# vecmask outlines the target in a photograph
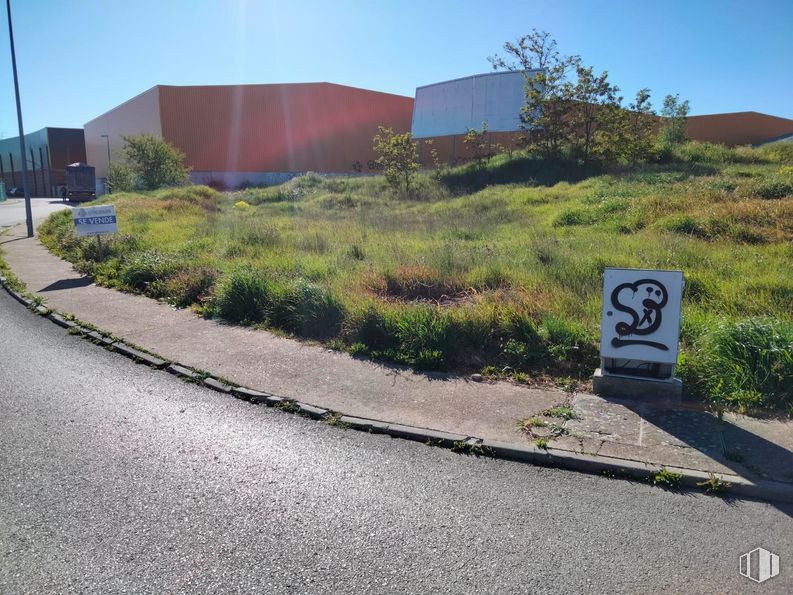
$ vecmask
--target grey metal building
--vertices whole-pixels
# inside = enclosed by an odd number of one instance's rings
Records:
[[[31,196],[46,197],[60,197],[60,188],[64,184],[65,166],[71,163],[86,161],[84,130],[77,128],[59,128],[48,127],[25,135],[26,153],[25,157],[27,164]],[[22,159],[20,152],[19,137],[0,139],[0,177],[5,183],[7,190],[14,187],[23,188]]]

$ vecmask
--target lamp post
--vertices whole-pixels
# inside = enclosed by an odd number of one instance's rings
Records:
[[[111,154],[109,140],[109,135],[103,134],[99,137],[105,138],[106,142],[107,150],[108,162],[106,180],[106,186],[108,193],[112,193],[112,190],[110,186],[107,182],[109,175],[109,170],[111,163]]]
[[[7,8],[9,36],[15,93],[18,121],[21,162],[23,177],[25,206],[27,230],[27,237],[33,237],[32,210],[31,211],[30,188],[25,155],[26,151],[19,89],[15,52],[11,14],[11,7],[10,0],[7,0]]]

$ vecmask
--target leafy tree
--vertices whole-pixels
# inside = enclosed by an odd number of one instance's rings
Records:
[[[162,139],[150,134],[143,134],[138,136],[124,136],[125,146],[122,150],[122,154],[135,177],[137,186],[143,190],[153,190],[164,187],[182,185],[188,183],[189,168],[184,165],[185,154]]]
[[[624,161],[634,164],[648,159],[653,154],[654,132],[656,118],[650,102],[650,92],[646,88],[638,91],[635,99],[626,109],[618,104],[614,104],[602,106],[599,114],[600,126],[596,132],[593,150],[594,157],[601,161],[609,163]]]
[[[463,144],[472,155],[478,168],[483,168],[485,163],[493,154],[493,152],[489,137],[487,122],[483,122],[481,130],[469,129],[463,138]]]
[[[599,125],[593,136],[592,150],[591,155],[592,159],[605,163],[615,163],[629,159],[631,134],[630,129],[630,118],[628,110],[617,104],[601,106],[598,116]]]
[[[628,107],[627,118],[629,135],[627,139],[626,156],[632,164],[646,160],[651,156],[653,148],[653,135],[656,124],[656,115],[652,106],[650,90],[645,87],[637,91],[634,101]]]
[[[667,95],[664,99],[661,115],[664,119],[658,135],[659,142],[662,147],[667,149],[683,143],[686,139],[686,123],[689,110],[689,103],[688,100],[680,102],[679,95]]]
[[[135,189],[135,174],[130,166],[125,163],[119,162],[112,162],[108,167],[107,183],[108,187],[111,192],[128,192]]]
[[[552,67],[561,60],[557,50],[557,43],[547,31],[540,31],[533,27],[530,33],[519,38],[514,42],[506,42],[503,46],[506,56],[495,55],[487,58],[492,64],[494,70],[529,71],[536,69],[544,69]]]
[[[568,131],[570,143],[574,153],[582,158],[585,163],[589,162],[595,138],[596,132],[615,124],[614,119],[610,117],[614,111],[620,109],[621,97],[617,96],[619,89],[608,81],[608,73],[604,71],[599,75],[595,75],[592,67],[586,67],[579,64],[575,65],[576,81],[570,86],[569,97],[570,104],[569,117],[565,123]]]
[[[513,42],[504,43],[505,56],[493,56],[488,59],[495,69],[503,69],[523,72],[526,80],[525,92],[526,102],[521,111],[521,126],[528,132],[524,143],[529,150],[534,150],[550,158],[560,156],[565,141],[568,135],[568,118],[571,105],[572,88],[566,79],[568,71],[580,65],[580,56],[562,56],[557,49],[557,43],[548,32],[532,29],[531,32]]]
[[[412,177],[419,167],[417,144],[413,139],[411,133],[395,134],[392,128],[378,126],[379,132],[374,138],[374,150],[379,156],[376,162],[383,168],[386,179],[391,187],[397,192],[402,189],[407,196],[410,192],[410,186]]]

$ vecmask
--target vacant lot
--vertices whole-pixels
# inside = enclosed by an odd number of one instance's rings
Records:
[[[142,293],[237,323],[259,325],[330,343],[333,347],[426,369],[474,370],[527,382],[533,377],[587,379],[596,365],[602,271],[607,266],[683,269],[685,276],[682,371],[692,394],[739,407],[790,407],[793,402],[793,166],[771,162],[751,150],[732,151],[692,146],[674,163],[603,172],[521,158],[497,157],[479,168],[475,165],[419,176],[416,195],[408,199],[393,196],[382,178],[324,178],[309,174],[278,187],[222,194],[205,187],[187,187],[146,194],[121,194],[105,198],[117,204],[121,234],[97,247],[96,241],[75,239],[68,213],[54,214],[40,229],[43,242],[103,284]]]

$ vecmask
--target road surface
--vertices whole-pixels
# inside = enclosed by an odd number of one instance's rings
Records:
[[[730,502],[702,495],[672,493],[642,484],[463,455],[425,445],[333,427],[215,393],[131,362],[74,336],[26,310],[0,290],[0,592],[5,593],[616,593],[790,593],[793,589],[793,508],[746,501]],[[780,556],[782,573],[760,586],[738,575],[738,556],[760,545]]]
[[[8,227],[25,222],[25,216],[24,199],[18,198],[13,198],[0,203],[0,228]],[[31,208],[34,220],[38,220],[44,218],[53,212],[66,208],[70,208],[69,204],[63,202],[59,199],[51,198],[36,198],[31,200]]]

